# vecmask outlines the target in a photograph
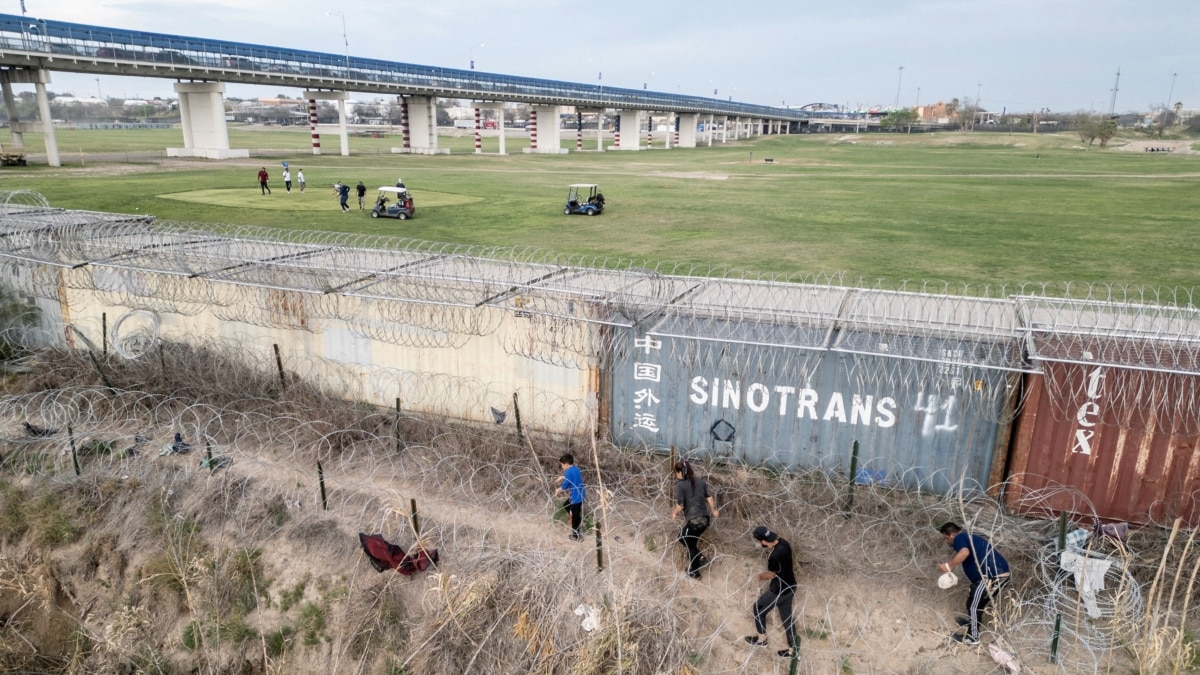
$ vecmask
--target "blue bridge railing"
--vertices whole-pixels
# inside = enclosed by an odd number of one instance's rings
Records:
[[[0,14],[0,58],[0,64],[14,65],[13,57],[48,59],[43,68],[72,72],[104,72],[140,76],[176,77],[250,83],[279,84],[393,94],[422,94],[452,97],[739,116],[794,121],[811,117],[797,110],[686,95],[585,84],[397,62],[210,39],[154,33]],[[131,72],[121,72],[126,64]]]

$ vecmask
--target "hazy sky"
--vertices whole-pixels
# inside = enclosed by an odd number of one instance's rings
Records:
[[[821,102],[873,106],[907,105],[978,96],[987,110],[1107,111],[1117,69],[1121,71],[1116,111],[1142,110],[1169,101],[1200,108],[1200,0],[1161,0],[1149,3],[1122,0],[840,0],[743,3],[675,0],[572,2],[549,0],[354,0],[25,0],[28,16],[165,33],[206,37],[343,54],[343,18],[326,12],[343,12],[350,54],[426,65],[466,68],[472,57],[478,70],[594,84],[603,72],[603,84],[706,96],[770,105]],[[173,95],[169,79],[100,78],[104,96],[144,97]],[[96,77],[55,73],[51,90],[81,95],[96,94]],[[299,88],[228,86],[229,96],[297,95]],[[20,0],[0,0],[1,13],[20,14]]]

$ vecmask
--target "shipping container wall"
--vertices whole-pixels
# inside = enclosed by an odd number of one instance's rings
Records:
[[[854,440],[860,443],[857,480],[886,482],[942,492],[958,489],[983,490],[988,484],[994,467],[1002,470],[1005,448],[996,447],[1011,392],[1010,378],[1002,372],[953,363],[918,363],[882,356],[813,351],[638,334],[627,330],[611,365],[612,434],[617,443],[663,449],[673,446],[684,453],[799,469],[818,468],[848,473]]]
[[[1178,516],[1192,527],[1200,525],[1200,451],[1200,436],[1191,417],[1159,414],[1176,392],[1193,390],[1197,385],[1196,376],[1144,372],[1130,369],[1051,362],[1044,364],[1046,374],[1028,375],[1026,402],[1017,420],[1011,463],[1012,484],[1007,494],[1008,505],[1025,512],[1042,514],[1066,510],[1106,520],[1169,524]]]
[[[140,333],[195,345],[219,343],[244,352],[246,363],[274,371],[274,345],[279,347],[284,368],[331,395],[391,407],[398,397],[404,410],[483,422],[514,424],[513,396],[516,392],[522,420],[532,428],[563,434],[584,434],[593,428],[597,382],[595,359],[561,358],[566,364],[538,357],[538,346],[554,340],[540,335],[546,324],[493,307],[456,309],[480,315],[476,320],[438,316],[444,326],[481,326],[485,334],[454,333],[429,325],[406,325],[387,318],[401,313],[380,303],[355,303],[353,315],[344,320],[318,296],[287,291],[249,288],[217,292],[218,297],[238,296],[241,306],[187,307],[187,315],[159,310],[170,309],[130,292],[127,280],[117,284],[111,277],[100,285],[106,290],[78,290],[63,284],[58,291],[64,298],[62,317],[46,315],[46,327],[62,335],[67,323],[74,328],[67,333],[67,343],[83,348],[81,335],[96,346],[102,345],[106,325],[110,344]],[[536,352],[531,357],[519,349]]]

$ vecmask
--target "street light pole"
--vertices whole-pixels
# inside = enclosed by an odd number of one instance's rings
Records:
[[[903,71],[905,66],[900,66],[898,80],[897,91],[895,99],[894,108],[899,109],[899,102],[902,79]]]
[[[348,77],[349,65],[348,42],[345,17],[343,13],[336,11],[330,11],[325,13],[328,16],[336,16],[340,17],[343,25],[343,35],[345,59],[345,65]]]
[[[469,69],[474,70],[475,68],[475,63],[473,57],[473,51],[474,45],[470,45],[468,49],[469,65]],[[478,46],[482,48],[486,45],[482,43]]]

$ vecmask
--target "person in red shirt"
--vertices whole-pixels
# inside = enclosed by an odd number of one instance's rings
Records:
[[[261,167],[258,173],[258,179],[260,186],[261,194],[265,195],[272,193],[268,184],[269,179],[269,175],[265,168],[266,167]]]

